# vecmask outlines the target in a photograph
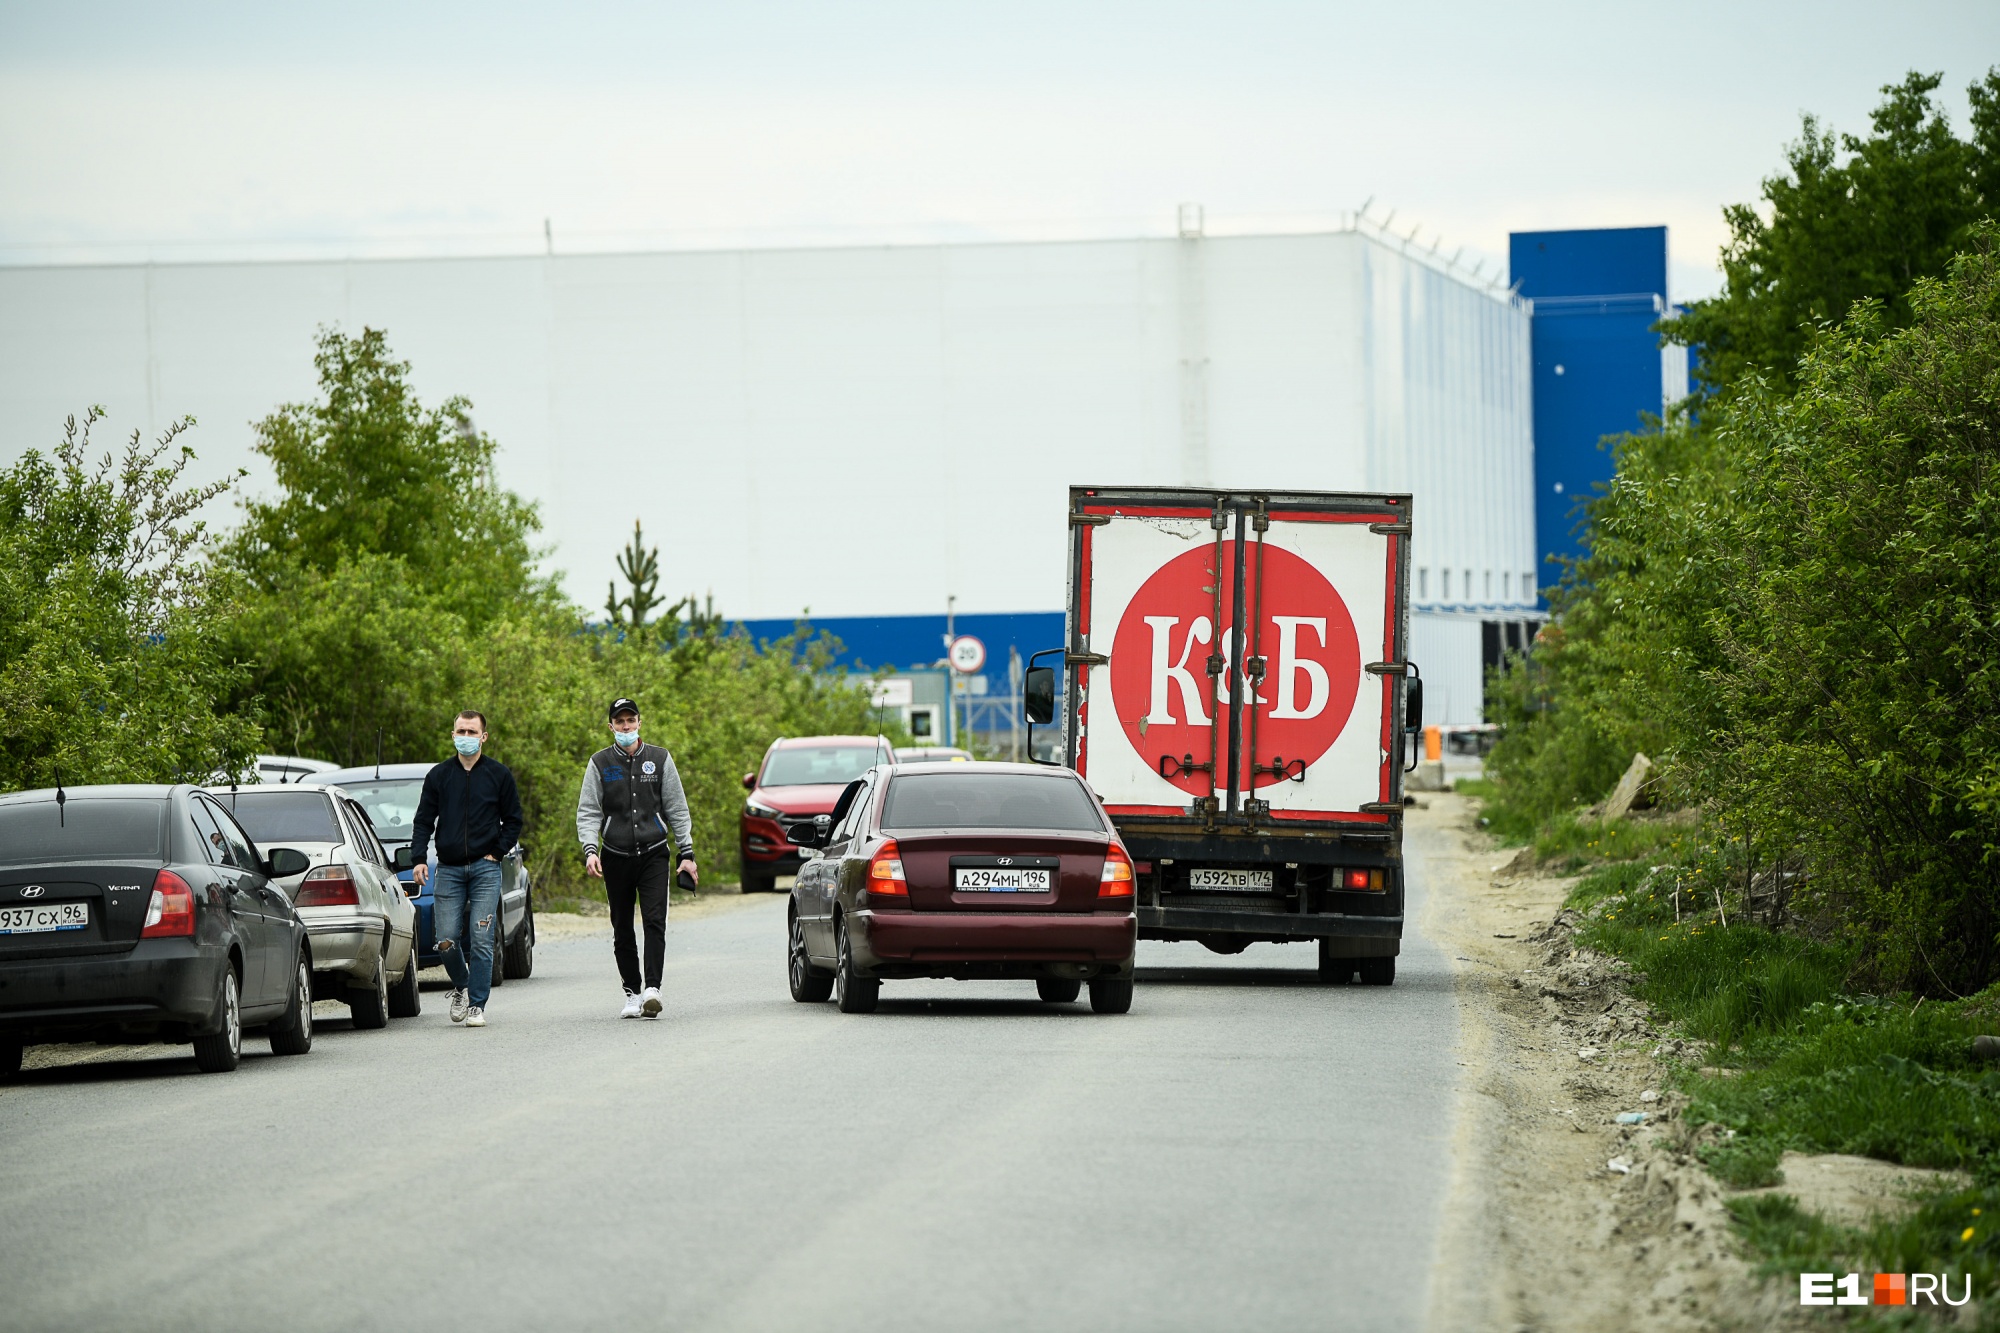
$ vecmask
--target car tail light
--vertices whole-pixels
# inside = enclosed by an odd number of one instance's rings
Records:
[[[871,860],[868,871],[866,889],[872,898],[897,897],[907,899],[909,892],[897,844],[892,840],[883,844]]]
[[[346,865],[333,864],[308,870],[293,903],[296,907],[318,906],[359,906],[359,896],[356,886]]]
[[[1098,896],[1102,898],[1132,897],[1134,893],[1134,875],[1132,862],[1124,850],[1115,843],[1108,848],[1101,872]]]
[[[1382,891],[1384,882],[1382,870],[1346,869],[1343,873],[1342,887],[1348,890],[1371,891]]]
[[[195,933],[194,896],[188,884],[176,874],[167,870],[160,870],[156,877],[140,938],[153,938],[191,936]]]

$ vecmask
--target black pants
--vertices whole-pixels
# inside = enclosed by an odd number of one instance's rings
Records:
[[[614,930],[614,954],[625,990],[636,995],[642,988],[633,924],[633,910],[636,897],[645,932],[645,986],[659,987],[664,967],[666,927],[673,860],[671,850],[664,848],[638,856],[629,856],[607,851],[600,856]]]

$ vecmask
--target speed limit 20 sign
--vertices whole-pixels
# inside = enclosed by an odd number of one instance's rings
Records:
[[[970,635],[961,635],[950,643],[948,658],[953,669],[962,674],[970,675],[979,672],[986,663],[986,650],[981,640]]]

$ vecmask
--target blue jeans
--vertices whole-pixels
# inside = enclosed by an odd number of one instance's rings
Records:
[[[502,867],[497,861],[481,860],[463,866],[439,865],[434,881],[433,927],[435,941],[455,989],[469,989],[469,1005],[483,1008],[489,998],[496,924],[502,888]],[[469,944],[471,955],[470,965],[464,955]]]

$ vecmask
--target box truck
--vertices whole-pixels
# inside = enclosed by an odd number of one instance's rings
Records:
[[[1421,723],[1421,682],[1408,657],[1408,565],[1412,515],[1409,495],[1071,487],[1068,512],[1069,555],[1066,645],[1034,654],[1023,690],[1030,719],[1050,723],[1061,698],[1064,761],[1094,786],[1137,864],[1140,938],[1196,941],[1227,955],[1258,941],[1314,943],[1323,979],[1391,985],[1405,916],[1402,844],[1404,757]]]

